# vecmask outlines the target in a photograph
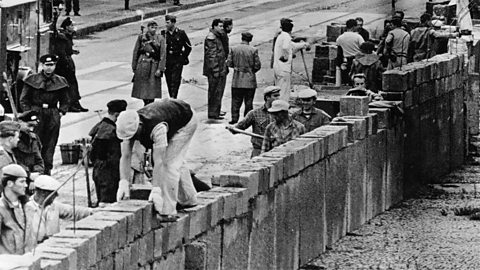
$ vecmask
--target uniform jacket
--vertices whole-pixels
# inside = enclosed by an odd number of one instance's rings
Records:
[[[220,76],[224,76],[227,74],[226,59],[226,52],[222,43],[221,32],[210,29],[210,31],[205,39],[204,46],[204,56],[203,75],[208,76],[213,76],[217,77]]]
[[[300,42],[301,43],[296,43],[292,41],[292,38],[290,34],[282,31],[282,32],[277,38],[275,43],[274,52],[274,56],[273,67],[275,75],[284,76],[288,76],[291,74],[292,66],[293,53],[297,51],[302,48],[303,48],[304,44]],[[283,62],[279,59],[283,56],[288,61]]]
[[[190,53],[191,53],[192,47],[189,39],[185,32],[181,29],[175,28],[173,32],[165,31],[166,43],[166,65],[182,64],[183,65],[188,58]]]
[[[23,210],[21,211],[14,211],[14,207],[10,201],[3,194],[0,198],[0,254],[23,254],[31,250],[35,246],[36,242],[34,238],[31,216],[28,213],[28,206],[22,202],[19,202]],[[23,216],[20,216],[23,211]]]
[[[232,48],[228,56],[227,61],[227,66],[234,69],[233,77],[232,82],[232,88],[246,88],[253,89],[257,87],[256,77],[255,73],[261,69],[261,63],[258,54],[258,49],[254,47],[243,43],[239,45]]]
[[[34,238],[37,236],[37,232],[39,223],[41,220],[40,228],[37,239],[37,242],[40,242],[51,236],[56,233],[60,232],[60,219],[71,220],[79,220],[84,218],[92,214],[92,210],[89,208],[76,206],[75,211],[75,216],[73,210],[73,206],[54,201],[50,206],[46,206],[42,214],[42,218],[40,218],[41,210],[40,205],[32,199],[26,204],[26,208],[27,214],[31,219],[32,225],[33,223],[32,231]]]
[[[45,76],[43,72],[35,74],[33,74],[27,77],[24,81],[24,86],[20,98],[20,104],[24,112],[34,109],[36,110],[35,106],[42,108],[42,104],[47,104],[50,106],[57,106],[58,102],[60,105],[59,110],[64,113],[68,112],[69,105],[67,93],[69,85],[65,78],[54,74],[50,77]]]
[[[13,149],[13,152],[18,164],[24,166],[30,172],[35,172],[44,173],[44,163],[41,154],[42,145],[39,138],[37,134],[25,128],[20,129],[20,139],[18,143],[16,148]]]
[[[74,62],[71,56],[73,55],[73,38],[71,34],[59,32],[54,36],[54,40],[52,48],[52,53],[58,55],[58,61],[56,65],[55,73],[67,79],[67,81],[71,81],[71,77],[75,77],[75,70],[76,70]]]

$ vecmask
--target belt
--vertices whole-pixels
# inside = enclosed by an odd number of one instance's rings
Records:
[[[33,105],[34,107],[38,107],[44,109],[53,108],[57,108],[57,104],[51,104],[44,103],[40,104]]]

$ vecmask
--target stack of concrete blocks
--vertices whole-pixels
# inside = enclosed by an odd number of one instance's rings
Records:
[[[386,100],[395,100],[403,102],[406,136],[404,153],[405,157],[405,185],[407,192],[414,191],[419,184],[429,183],[437,178],[458,167],[463,163],[465,154],[465,137],[462,133],[465,129],[465,118],[464,103],[465,91],[464,82],[467,82],[464,55],[443,54],[420,62],[414,62],[397,69],[386,71],[383,75],[383,95]]]
[[[316,46],[315,49],[315,56],[313,64],[312,75],[312,83],[335,83],[335,76],[336,68],[335,61],[337,54],[337,45],[333,43],[323,43]]]
[[[154,213],[152,204],[144,200],[132,200],[115,203],[63,230],[37,247],[34,255],[40,262],[28,269],[128,270],[137,269],[296,269],[317,256],[349,232],[353,231],[369,220],[402,200],[405,177],[411,169],[424,173],[437,174],[461,164],[464,139],[463,82],[464,63],[456,55],[440,55],[427,62],[411,64],[415,68],[385,72],[384,79],[386,93],[399,92],[405,114],[401,118],[390,108],[365,108],[365,97],[343,97],[340,102],[342,118],[329,125],[320,127],[257,157],[227,166],[225,172],[213,178],[214,189],[198,194],[199,205],[181,212],[178,221],[169,223],[159,223]],[[412,102],[406,105],[404,99],[411,90]],[[146,187],[142,192],[131,193],[148,196]],[[411,159],[415,154],[415,166],[411,168]],[[450,164],[445,165],[447,155]],[[446,168],[438,168],[441,163]]]

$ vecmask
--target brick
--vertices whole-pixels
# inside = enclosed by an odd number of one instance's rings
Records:
[[[144,216],[145,218],[152,213],[151,210],[152,205],[149,201],[135,200],[129,200],[125,201],[120,201],[100,209],[99,211],[124,212],[133,213],[133,216],[129,216],[127,220],[128,231],[127,238],[127,242],[132,242],[134,238],[140,236],[143,232],[143,227],[146,226],[144,223]],[[146,233],[156,224],[149,224],[145,230]],[[149,222],[154,223],[150,217],[145,222]]]
[[[61,261],[62,269],[70,270],[74,270],[79,269],[80,265],[78,263],[77,258],[77,254],[75,249],[69,248],[61,248],[48,246],[47,244],[41,244],[35,248],[35,253],[34,257],[43,259]]]
[[[347,202],[348,180],[347,170],[344,168],[348,168],[348,159],[346,150],[341,150],[328,158],[326,161],[325,203],[326,219],[326,245],[330,246],[346,234],[347,207],[348,208]]]
[[[207,270],[206,260],[207,258],[207,250],[206,243],[200,242],[201,241],[196,241],[184,246],[185,247],[185,270]]]
[[[238,216],[248,212],[248,201],[249,199],[247,195],[247,190],[244,188],[225,187],[221,188],[217,188],[211,189],[212,192],[216,192],[228,194],[233,194],[236,206],[235,208],[236,210],[235,215]]]
[[[388,70],[383,73],[382,76],[382,88],[384,91],[391,92],[401,92],[405,91],[410,88],[409,87],[409,72],[407,72],[402,70],[392,69],[393,70]]]
[[[223,237],[222,241],[223,243],[221,265],[221,269],[247,269],[248,267],[249,234],[249,219],[246,217],[238,217],[240,218],[235,218],[223,224]]]
[[[159,261],[155,261],[153,264],[152,270],[176,269],[185,269],[185,254],[184,249],[185,248],[181,247],[172,252],[168,253]]]
[[[164,227],[162,231],[163,232],[162,237],[162,249],[164,253],[174,250],[182,246],[183,242],[188,239],[189,232],[190,226],[190,216],[182,213],[176,214],[181,217],[177,221],[164,223]],[[157,237],[155,241],[159,238]]]
[[[284,159],[285,159],[284,155],[278,152],[274,152],[268,151],[270,152],[263,153],[258,157],[261,158],[257,160],[260,162],[266,162],[270,163],[271,166],[273,166],[273,170],[270,174],[270,177],[274,176],[274,185],[276,185],[281,182],[282,182],[283,178]],[[252,162],[256,160],[257,159],[253,158],[251,160]]]
[[[210,226],[211,222],[212,208],[212,204],[209,204],[209,200],[198,199],[198,204],[194,207],[189,208],[182,210],[190,216],[189,231],[187,238],[192,239],[198,235],[206,231]]]
[[[365,138],[368,134],[368,129],[369,121],[371,121],[371,117],[369,116],[345,116],[344,118],[350,121],[354,121],[354,128],[353,132],[355,141],[356,140],[361,140]]]
[[[66,248],[75,250],[76,262],[76,269],[88,269],[90,266],[95,264],[96,262],[90,259],[91,257],[96,258],[96,252],[93,248],[96,246],[89,245],[93,242],[89,242],[88,239],[76,238],[58,238],[52,237],[43,242],[44,246],[45,245],[59,249]]]
[[[365,96],[344,96],[340,97],[340,115],[342,116],[353,115],[361,116],[365,116],[369,113],[368,112],[369,97]]]
[[[252,202],[252,227],[249,241],[249,265],[248,269],[275,269],[275,250],[274,240],[275,234],[275,190],[272,190],[264,194],[257,196]]]
[[[84,239],[88,241],[88,245],[91,252],[88,258],[88,265],[92,265],[101,260],[101,254],[99,253],[100,249],[97,249],[97,246],[101,246],[102,242],[102,238],[101,236],[102,232],[99,230],[84,230],[78,229],[74,231],[72,230],[62,230],[58,233],[52,236],[56,238],[77,239]]]
[[[110,239],[113,240],[111,241],[116,240],[116,243],[114,245],[115,249],[123,246],[128,243],[127,242],[127,234],[128,234],[127,230],[128,226],[127,225],[127,221],[129,216],[133,216],[133,214],[131,213],[113,212],[103,211],[97,215],[95,215],[95,218],[99,220],[106,220],[118,222],[118,238],[116,239]]]
[[[373,114],[376,114],[378,119],[378,124],[377,128],[380,129],[388,129],[393,125],[392,120],[391,113],[390,109],[386,108],[370,108],[369,112]]]
[[[298,193],[299,207],[299,259],[300,265],[304,265],[308,261],[325,251],[326,234],[325,215],[325,177],[326,170],[325,165],[325,161],[321,161],[303,171],[300,177]],[[275,269],[272,267],[265,267],[265,269]]]
[[[220,176],[218,181],[216,184],[220,186],[227,187],[240,187],[247,188],[248,192],[248,196],[249,198],[253,197],[257,195],[259,191],[259,186],[260,172],[256,171],[250,172],[238,172],[228,171],[230,172],[225,172]]]
[[[219,221],[223,219],[224,213],[224,207],[225,201],[224,196],[220,193],[213,192],[207,191],[203,191],[205,192],[200,192],[197,196],[198,199],[207,200],[209,200],[211,205],[211,212],[210,227],[215,227],[219,222]]]
[[[335,151],[339,150],[347,146],[347,133],[348,131],[346,127],[327,125],[326,126],[322,126],[323,130],[334,133],[333,134],[333,140],[335,144]],[[330,149],[329,147],[329,151],[330,153]]]
[[[354,132],[354,128],[355,122],[352,120],[344,119],[341,117],[339,118],[334,118],[330,124],[330,125],[337,126],[346,126],[347,128],[347,141],[349,142],[353,142],[355,139]]]

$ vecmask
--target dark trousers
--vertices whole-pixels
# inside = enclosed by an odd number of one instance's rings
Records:
[[[347,57],[346,60],[347,60],[346,65],[346,70],[342,70],[341,73],[342,84],[351,86],[352,85],[352,81],[350,75],[349,76],[353,62],[353,59],[356,57]]]
[[[208,75],[208,117],[219,117],[220,115],[221,105],[225,87],[226,81],[226,75],[222,75],[218,77],[214,77],[213,75]]]
[[[174,63],[166,66],[165,73],[165,77],[167,85],[170,98],[177,98],[179,89],[181,83],[183,67],[183,64],[179,63]]]
[[[74,13],[78,13],[80,9],[79,6],[79,0],[66,0],[65,3],[65,12],[69,13],[72,9],[72,1],[73,3],[73,9]]]
[[[245,105],[244,110],[244,116],[250,111],[253,109],[253,101],[255,93],[255,89],[249,88],[232,88],[232,103],[231,107],[232,121],[237,122],[239,119],[240,113],[240,109],[242,105],[243,101]]]
[[[38,109],[39,115],[39,125],[36,127],[35,132],[39,137],[42,145],[41,154],[44,161],[44,165],[45,169],[44,173],[50,176],[51,170],[53,167],[53,159],[56,145],[58,140],[60,127],[60,116],[59,112],[57,108],[50,108],[44,109],[40,108]]]

